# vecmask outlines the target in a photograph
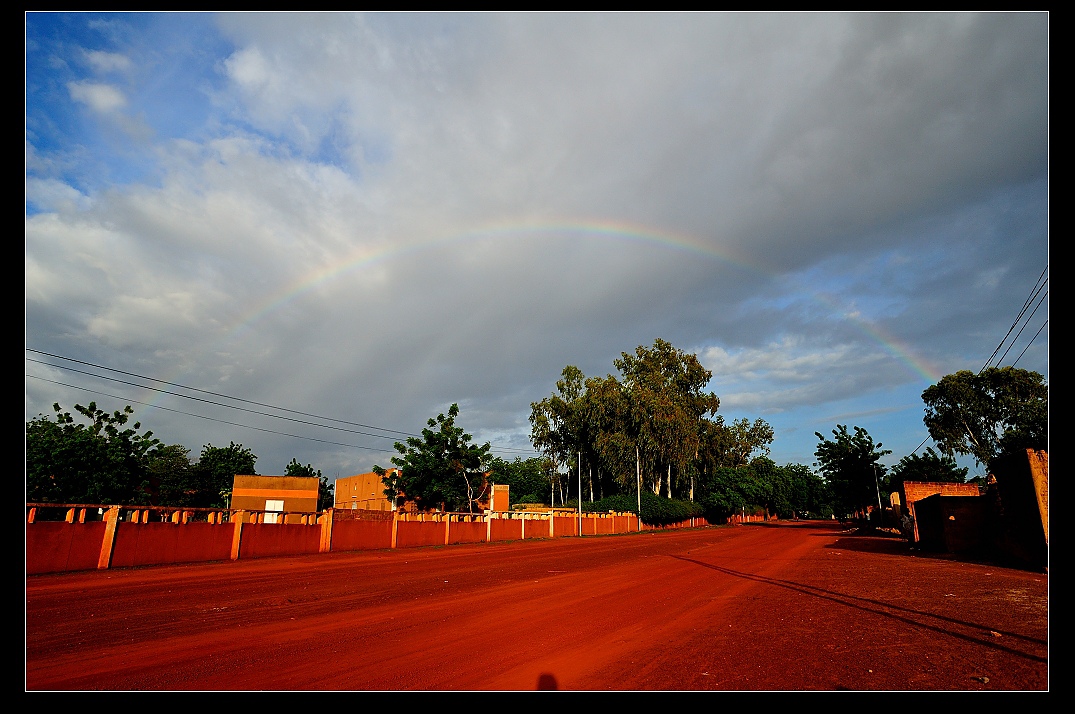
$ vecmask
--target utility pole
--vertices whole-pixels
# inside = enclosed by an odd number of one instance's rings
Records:
[[[640,498],[641,488],[640,465],[640,458],[639,449],[636,443],[636,467],[637,481],[638,515],[637,519],[638,531],[641,531],[641,503]]]
[[[877,466],[875,462],[872,466],[875,478],[875,487],[877,492],[878,506],[878,519],[879,527],[883,527],[883,511],[879,489],[879,482],[877,474]]]

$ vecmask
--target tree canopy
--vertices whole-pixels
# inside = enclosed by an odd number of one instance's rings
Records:
[[[556,470],[556,465],[548,458],[533,457],[524,460],[519,457],[510,462],[498,457],[493,457],[487,465],[491,472],[490,479],[494,484],[505,484],[509,486],[509,500],[511,504],[523,502],[528,503],[548,503],[553,482],[552,477]]]
[[[327,477],[323,476],[320,470],[316,470],[309,464],[302,466],[294,457],[285,469],[285,476],[312,478],[317,478],[319,482],[317,510],[322,511],[333,507],[335,503],[334,494],[334,484],[328,484]]]
[[[701,444],[701,422],[719,408],[719,398],[705,389],[712,375],[695,357],[658,338],[651,347],[639,346],[633,354],[624,352],[614,362],[620,376],[586,378],[579,368],[570,365],[565,368],[552,396],[531,405],[532,440],[536,448],[565,468],[576,469],[581,455],[593,491],[600,496],[635,490],[638,469],[647,488],[658,494],[663,484],[668,495],[689,486],[694,472],[692,462],[697,458]]]
[[[204,446],[199,460],[194,467],[194,475],[196,486],[195,502],[190,505],[198,507],[226,507],[229,503],[235,475],[256,475],[255,464],[257,458],[250,449],[231,442],[228,447],[213,447],[210,443]]]
[[[1048,387],[1041,373],[1011,367],[989,367],[977,374],[964,370],[946,376],[923,392],[922,397],[926,405],[924,422],[933,440],[944,453],[970,455],[980,464],[988,465],[996,457],[1027,449],[1048,450]]]
[[[889,491],[898,491],[906,481],[965,483],[969,469],[965,467],[959,467],[954,458],[949,455],[938,455],[932,448],[928,447],[922,455],[912,454],[903,457],[891,470],[886,486]]]
[[[110,414],[100,409],[92,401],[86,406],[75,404],[74,410],[90,423],[77,423],[71,413],[63,411],[58,403],[53,405],[56,416],[54,421],[40,415],[26,424],[26,463],[27,499],[32,502],[109,504],[149,504],[152,496],[147,465],[148,455],[162,444],[151,432],[139,433],[141,423],[126,426],[134,409],[129,405]]]
[[[450,511],[474,511],[477,501],[486,495],[483,469],[491,447],[488,442],[479,446],[471,443],[473,437],[454,424],[459,412],[458,404],[452,404],[447,415],[440,414],[434,419],[429,419],[421,437],[409,437],[405,443],[396,442],[394,446],[401,456],[392,457],[391,463],[399,469],[391,472],[377,464],[372,469],[384,480],[386,497],[394,500],[402,496],[413,502],[419,510],[429,510],[437,507]]]
[[[891,450],[883,450],[880,442],[876,443],[865,429],[855,426],[853,434],[849,433],[846,425],[839,425],[832,431],[835,440],[826,439],[820,432],[814,432],[820,441],[815,453],[819,469],[831,488],[835,507],[841,515],[878,503],[879,480],[886,474],[886,467],[877,462],[883,455],[891,454]]]

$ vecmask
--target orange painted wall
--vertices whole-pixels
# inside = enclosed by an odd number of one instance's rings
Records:
[[[145,565],[229,560],[234,529],[232,524],[191,523],[181,524],[160,522],[142,523],[118,522],[112,558],[112,567],[125,567]]]
[[[399,521],[397,524],[396,547],[408,547],[438,545],[444,545],[445,539],[444,522]]]
[[[492,494],[490,510],[500,512],[510,511],[509,485],[505,484],[494,484],[492,487]]]
[[[317,526],[288,524],[258,524],[244,523],[240,547],[240,558],[252,558],[285,555],[317,554],[320,550],[320,542],[321,528]]]
[[[522,538],[522,521],[515,519],[507,519],[495,518],[490,520],[490,540],[517,540]]]
[[[449,543],[453,544],[468,543],[477,543],[484,542],[486,538],[487,528],[485,522],[452,522],[449,534]]]
[[[392,521],[351,520],[353,521],[337,521],[333,522],[331,550],[336,551],[342,551],[376,549],[391,549]]]
[[[574,536],[578,534],[578,521],[576,516],[561,516],[557,515],[553,517],[554,519],[554,537],[569,536]]]
[[[85,523],[41,522],[26,524],[26,574],[35,574],[81,570],[92,570],[97,568],[106,525],[102,521]]]

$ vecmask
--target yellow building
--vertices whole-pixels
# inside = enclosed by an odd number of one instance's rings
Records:
[[[381,511],[393,511],[395,504],[383,494],[385,487],[381,477],[375,473],[371,472],[336,479],[334,493],[334,508],[339,509],[359,509]],[[394,473],[397,469],[387,469],[389,474]]]
[[[230,506],[232,510],[265,511],[265,523],[280,523],[285,513],[294,514],[286,516],[286,522],[300,522],[303,513],[317,513],[319,487],[319,478],[312,477],[235,475]]]

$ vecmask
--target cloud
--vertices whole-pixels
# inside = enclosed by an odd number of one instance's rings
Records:
[[[27,331],[35,345],[311,413],[414,431],[453,402],[464,405],[460,423],[487,437],[525,445],[529,403],[547,396],[566,363],[596,376],[613,370],[612,359],[660,337],[700,355],[728,415],[785,419],[781,429],[813,435],[830,413],[887,414],[922,390],[926,375],[984,360],[1048,260],[1047,14],[757,14],[227,13],[202,22],[190,37],[169,35],[167,16],[134,32],[113,23],[104,42],[57,42],[35,32],[29,70],[56,56],[99,74],[93,79],[65,74],[53,97],[50,72],[28,70],[26,267]],[[293,456],[325,471],[359,472],[375,459],[365,451],[232,430],[281,469]],[[199,451],[204,427],[157,411],[158,433]],[[107,122],[70,122],[72,100]],[[27,405],[47,402],[43,387],[27,383]],[[174,103],[163,87],[185,88]],[[79,58],[70,47],[99,47]]]
[[[127,72],[132,68],[132,62],[127,56],[117,53],[95,50],[85,51],[85,58],[96,73]]]
[[[74,82],[69,82],[67,86],[72,100],[86,105],[95,112],[106,115],[112,115],[127,107],[127,100],[123,92],[113,85],[85,80]]]

